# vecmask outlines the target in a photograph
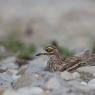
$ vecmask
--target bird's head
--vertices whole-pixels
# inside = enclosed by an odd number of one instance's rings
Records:
[[[57,50],[55,46],[47,46],[47,48],[46,46],[44,50],[49,54],[53,54],[56,53]]]
[[[41,53],[37,54],[37,56],[42,55],[53,55],[57,53],[58,53],[58,51],[56,47],[54,46],[48,46],[44,48],[45,52],[46,53]]]

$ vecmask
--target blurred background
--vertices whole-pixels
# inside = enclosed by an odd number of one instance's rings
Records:
[[[95,1],[93,0],[0,0],[0,43],[1,49],[2,51],[5,47],[8,51],[10,51],[14,53],[21,52],[23,56],[24,55],[29,55],[29,54],[34,52],[37,48],[45,46],[52,42],[56,42],[61,48],[61,52],[64,52],[65,50],[66,55],[71,55],[74,53],[80,52],[86,49],[93,49],[93,51],[95,50],[94,46],[95,40]]]

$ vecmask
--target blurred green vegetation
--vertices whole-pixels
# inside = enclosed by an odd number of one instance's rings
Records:
[[[33,44],[31,45],[27,45],[19,40],[19,32],[11,32],[7,38],[8,39],[3,40],[5,41],[0,42],[0,44],[6,48],[12,53],[15,55],[19,56],[20,57],[25,57],[23,58],[28,57],[29,57],[33,55],[35,53],[36,49],[36,48]],[[60,54],[63,56],[73,56],[74,54],[74,52],[69,50],[69,49],[65,47],[60,47],[58,44]],[[56,42],[55,43],[56,45]]]
[[[11,52],[14,54],[16,54],[20,57],[21,55],[21,57],[25,57],[32,56],[32,53],[33,55],[36,49],[37,48],[33,45],[27,45],[24,43],[18,40],[17,37],[19,35],[12,33],[14,34],[9,35],[9,37],[5,40],[0,43],[0,44],[6,48]]]
[[[9,40],[5,41],[1,44],[8,49],[13,53],[15,54],[19,54],[19,56],[25,56],[23,57],[27,56],[26,57],[31,55],[34,54],[34,53],[36,49],[34,45],[28,45],[28,46],[21,42],[17,40]]]
[[[67,48],[68,47],[60,46],[59,46],[58,42],[55,40],[54,40],[50,42],[50,45],[52,45],[56,47],[56,49],[57,47],[59,51],[62,56],[73,56],[75,53]]]
[[[69,50],[69,49],[64,47],[60,47],[59,50],[60,54],[64,56],[73,56],[74,54],[74,52]]]

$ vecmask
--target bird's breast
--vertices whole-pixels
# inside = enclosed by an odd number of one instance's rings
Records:
[[[57,57],[55,56],[51,56],[48,62],[47,66],[49,70],[50,71],[54,72],[55,71],[60,71],[61,67],[62,69],[62,64],[61,60]]]

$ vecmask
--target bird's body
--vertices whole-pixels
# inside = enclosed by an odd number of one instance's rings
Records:
[[[52,72],[56,71],[60,71],[65,63],[61,60],[60,56],[54,55],[50,55],[49,58],[47,65],[47,67],[46,67],[48,71]]]
[[[78,68],[85,65],[86,63],[87,62],[83,62],[80,57],[74,57],[76,56],[72,57],[74,56],[70,57],[66,57],[62,58],[55,55],[51,56],[49,56],[49,61],[48,59],[47,67],[46,67],[48,71],[52,72],[59,71],[65,71],[66,70],[71,72],[76,70]]]
[[[95,60],[95,56],[93,56],[93,58],[89,58],[91,57],[87,58],[89,59],[75,56],[67,57],[61,57],[59,53],[58,49],[52,46],[48,46],[50,47],[45,48],[45,51],[48,52],[43,54],[42,52],[42,55],[48,55],[49,59],[47,63],[46,71],[47,70],[51,72],[60,71],[61,71],[61,72],[66,70],[70,72],[72,72],[79,68],[80,67],[90,65],[95,65],[95,64],[93,64],[89,63],[91,59],[92,61],[94,57],[94,61]]]

